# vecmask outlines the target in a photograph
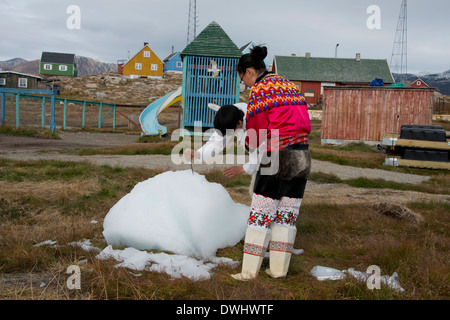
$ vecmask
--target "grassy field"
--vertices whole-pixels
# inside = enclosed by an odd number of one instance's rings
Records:
[[[0,166],[0,299],[141,299],[160,300],[197,299],[202,300],[217,299],[272,300],[337,299],[342,300],[429,299],[446,300],[450,298],[450,223],[450,204],[435,202],[412,202],[404,206],[422,219],[397,219],[368,204],[340,205],[325,203],[315,205],[303,203],[297,225],[298,230],[294,248],[305,249],[302,255],[293,255],[288,276],[283,279],[272,279],[263,272],[269,261],[264,260],[260,275],[254,281],[238,282],[229,276],[241,270],[222,265],[214,270],[210,280],[192,281],[186,278],[173,279],[162,273],[142,271],[139,276],[125,268],[116,268],[117,261],[97,260],[97,251],[86,251],[70,244],[87,238],[100,250],[106,247],[102,232],[102,221],[109,209],[139,182],[157,175],[159,171],[114,168],[83,163],[69,163],[54,161],[16,161],[1,159]],[[319,281],[309,273],[316,264],[342,270],[350,268],[364,272],[370,264],[379,266],[382,275],[398,274],[405,292],[398,292],[382,285],[381,289],[369,290],[366,285],[351,277],[338,281]],[[368,146],[360,145],[338,148],[325,147],[313,142],[311,149],[314,158],[367,167],[378,167],[381,154],[374,153]],[[449,194],[448,172],[405,168],[388,168],[393,171],[432,175],[432,181],[418,186],[401,185],[370,180],[346,181],[350,185],[367,188],[372,187]],[[205,176],[209,181],[223,184],[235,201],[249,205],[248,185],[251,178],[244,176],[226,180],[220,172],[211,172]],[[71,290],[66,286],[67,268],[71,265],[78,265],[81,270],[81,290]],[[241,261],[243,245],[241,241],[236,246],[219,250],[216,255]],[[318,173],[310,177],[317,183],[344,183],[336,177]],[[141,149],[170,148],[167,141],[150,141]],[[56,246],[34,246],[46,240],[56,241]],[[119,153],[123,150],[95,150],[105,153]],[[314,123],[315,131],[320,130],[320,123]]]

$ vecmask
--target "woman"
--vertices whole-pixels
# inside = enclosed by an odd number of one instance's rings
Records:
[[[247,138],[246,143],[249,150],[255,149],[264,146],[266,153],[257,173],[252,197],[251,210],[245,237],[244,252],[241,273],[231,276],[238,280],[248,280],[257,276],[266,250],[270,248],[270,268],[265,271],[272,277],[283,277],[287,274],[296,233],[296,222],[311,166],[311,157],[308,150],[308,138],[311,128],[306,101],[295,84],[280,76],[266,70],[264,60],[267,55],[267,47],[256,46],[251,51],[240,58],[237,68],[240,77],[246,86],[251,88],[246,117]],[[243,168],[234,166],[226,169],[225,174],[230,177],[237,175],[244,172]],[[269,171],[269,167],[279,169],[274,172]]]

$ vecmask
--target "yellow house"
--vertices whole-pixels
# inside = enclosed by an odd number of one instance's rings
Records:
[[[125,64],[123,66],[123,75],[133,77],[163,77],[163,63],[159,57],[152,51],[148,45],[148,43],[144,43],[144,47],[132,58]]]

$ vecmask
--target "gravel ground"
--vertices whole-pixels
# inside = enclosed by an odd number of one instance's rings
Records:
[[[79,161],[85,161],[96,164],[123,167],[140,167],[149,169],[180,170],[190,169],[190,164],[177,164],[172,161],[171,156],[157,155],[103,155],[79,156],[57,153],[49,150],[90,148],[91,147],[111,147],[135,143],[138,137],[137,135],[118,134],[114,133],[66,132],[58,134],[62,140],[51,140],[28,137],[0,135],[0,157],[19,160],[42,160]],[[354,179],[361,177],[372,179],[382,179],[395,182],[417,184],[430,179],[426,176],[398,173],[377,169],[369,169],[344,166],[322,161],[312,160],[312,172],[321,172],[338,176],[342,180]],[[214,169],[223,169],[227,165],[216,164],[212,165],[200,164],[194,164],[194,171],[204,172]],[[37,152],[44,149],[48,152]]]
[[[58,133],[62,140],[52,140],[15,136],[0,135],[0,158],[6,158],[20,160],[37,160],[84,161],[96,164],[123,167],[138,167],[150,169],[175,170],[190,170],[190,164],[182,164],[178,165],[173,162],[170,156],[158,155],[136,155],[132,156],[120,155],[103,155],[81,156],[64,154],[50,150],[71,149],[77,149],[93,147],[111,147],[135,143],[139,136],[113,133],[90,133],[86,132],[76,133]],[[444,195],[387,189],[356,188],[343,184],[320,184],[308,181],[304,199],[304,203],[315,204],[325,203],[332,204],[352,204],[361,203],[365,204],[385,202],[404,204],[414,201],[450,201],[450,196]],[[377,169],[366,169],[339,165],[328,162],[313,160],[312,165],[312,171],[333,174],[343,180],[361,177],[372,179],[382,179],[402,183],[418,184],[429,179],[429,177],[417,175],[398,173]],[[226,165],[214,164],[216,165],[194,164],[194,171],[203,173],[213,169],[224,169]],[[248,192],[248,188],[240,187],[232,192]],[[45,149],[47,152],[38,152]]]

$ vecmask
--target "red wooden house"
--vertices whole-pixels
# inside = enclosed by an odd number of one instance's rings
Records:
[[[393,84],[395,82],[387,62],[387,60],[367,59],[361,59],[360,54],[356,54],[356,59],[334,58],[321,58],[311,57],[310,53],[306,53],[305,57],[291,56],[274,56],[273,71],[278,74],[285,77],[295,83],[300,89],[302,93],[310,104],[315,105],[323,100],[324,87],[345,86],[369,86],[372,80],[378,78],[383,80],[385,85]]]
[[[416,88],[427,88],[429,87],[422,79],[418,78],[411,84],[411,87]]]

